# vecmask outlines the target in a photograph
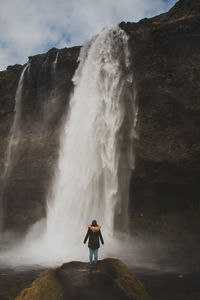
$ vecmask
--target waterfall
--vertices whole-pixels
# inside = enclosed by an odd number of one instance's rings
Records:
[[[20,152],[23,148],[26,140],[32,142],[31,140],[34,134],[30,134],[30,130],[26,132],[26,130],[31,122],[31,113],[30,117],[24,114],[24,107],[30,99],[28,94],[31,89],[32,82],[35,78],[34,68],[34,64],[31,64],[31,58],[23,69],[19,80],[16,92],[15,99],[14,116],[13,121],[8,137],[9,139],[5,157],[4,170],[1,179],[0,202],[0,233],[5,229],[7,206],[8,202],[7,202],[10,186],[12,186],[11,180],[16,168],[16,166],[20,168],[21,152]],[[54,88],[55,84],[56,76],[56,69],[58,58],[58,51],[56,51],[53,61],[49,63],[50,67],[50,81],[52,85],[52,89],[50,95],[48,95],[46,99],[43,99],[42,104],[38,111],[41,115],[43,112],[44,118],[41,117],[41,124],[39,127],[41,136],[46,129],[50,122],[57,105],[56,100],[56,89]],[[48,54],[46,58],[39,67],[41,73],[43,70],[44,77],[48,74],[48,70],[47,66],[49,59]],[[40,91],[36,90],[37,93],[35,97],[38,98],[40,97]],[[26,117],[28,121],[27,123],[23,122],[23,117]]]
[[[52,189],[48,196],[47,203],[47,215],[46,220],[42,220],[33,226],[23,242],[11,252],[23,258],[23,264],[27,258],[28,263],[48,264],[52,265],[73,259],[80,259],[87,260],[87,249],[82,243],[89,224],[93,218],[102,226],[102,233],[105,240],[104,255],[114,255],[120,248],[115,235],[115,215],[122,213],[123,202],[127,204],[130,171],[134,162],[133,155],[129,152],[132,147],[123,147],[123,123],[127,114],[131,115],[130,133],[125,129],[131,146],[135,132],[136,106],[133,102],[129,108],[127,97],[131,98],[130,103],[135,101],[132,81],[130,57],[128,46],[128,36],[118,26],[112,29],[105,29],[82,47],[79,58],[79,65],[73,78],[74,92],[71,97],[68,115],[61,138],[61,142],[58,166]],[[131,91],[127,90],[131,85]],[[127,218],[127,211],[124,216]],[[125,196],[122,191],[126,191]],[[124,148],[129,150],[122,150]]]
[[[114,234],[114,220],[116,209],[124,199],[120,199],[119,182],[118,176],[120,157],[119,132],[124,119],[125,109],[123,96],[130,64],[127,35],[119,27],[112,29],[106,29],[100,34],[84,45],[79,56],[79,66],[73,79],[75,90],[70,102],[70,111],[61,140],[61,147],[59,160],[58,173],[54,183],[53,191],[48,200],[47,207],[47,225],[45,236],[47,243],[52,246],[56,245],[56,254],[65,257],[81,251],[78,246],[83,239],[84,232],[92,219],[96,219],[103,228],[103,232],[107,240],[112,239]],[[129,180],[127,180],[125,189],[129,190]]]
[[[55,58],[55,59],[52,64],[52,73],[53,79],[55,79],[56,73],[57,62],[58,62],[59,51],[57,51]]]
[[[20,128],[21,110],[22,95],[23,91],[24,78],[26,71],[30,68],[30,63],[26,64],[20,76],[15,98],[14,117],[13,123],[9,134],[9,141],[6,153],[5,161],[4,170],[2,177],[1,191],[0,196],[0,231],[2,230],[3,220],[4,216],[3,215],[4,206],[3,202],[3,198],[5,186],[6,184],[14,162],[17,150],[17,148],[21,134]]]
[[[20,137],[21,133],[20,129],[21,111],[22,94],[23,90],[24,76],[27,70],[29,69],[30,65],[31,64],[27,63],[22,72],[19,81],[16,93],[15,99],[14,118],[12,126],[10,132],[10,137],[8,146],[7,151],[7,155],[5,161],[5,167],[3,176],[4,178],[8,175],[9,171],[9,170],[12,165],[13,156],[16,151],[16,148],[19,142]]]
[[[106,29],[88,46],[86,44],[87,53],[83,47],[80,54],[79,61],[80,65],[73,79],[75,86],[74,94],[71,99],[70,108],[70,114],[65,127],[65,133],[62,137],[62,143],[59,161],[59,173],[54,184],[53,199],[48,199],[47,224],[47,236],[54,241],[56,240],[60,246],[65,246],[69,241],[74,241],[75,235],[79,239],[78,228],[86,228],[91,219],[97,219],[109,234],[113,236],[115,206],[122,199],[118,199],[118,168],[120,155],[118,147],[117,135],[121,126],[124,116],[124,109],[121,97],[125,81],[124,76],[123,68],[128,68],[129,64],[129,55],[127,45],[127,36],[121,29]]]

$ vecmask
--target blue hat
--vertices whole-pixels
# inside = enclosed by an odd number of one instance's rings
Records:
[[[97,225],[97,221],[96,220],[92,220],[92,226],[96,226]]]

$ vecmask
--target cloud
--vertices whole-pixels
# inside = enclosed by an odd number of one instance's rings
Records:
[[[27,60],[28,56],[33,55],[47,51],[52,47],[58,48],[76,45],[80,45],[102,30],[102,28],[120,23],[122,21],[137,21],[145,17],[149,17],[165,11],[174,4],[176,0],[103,0],[34,0],[20,0],[16,1],[10,0],[0,0],[1,7],[0,14],[0,70],[4,69],[9,65],[17,63],[24,64]]]

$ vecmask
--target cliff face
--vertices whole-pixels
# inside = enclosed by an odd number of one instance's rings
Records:
[[[119,24],[129,35],[133,69],[137,90],[137,99],[139,107],[138,122],[137,126],[139,138],[136,148],[136,167],[131,180],[131,193],[132,207],[137,210],[143,211],[151,209],[155,211],[178,210],[193,207],[200,207],[199,198],[200,194],[198,184],[200,172],[200,137],[199,133],[200,123],[200,101],[199,97],[200,89],[200,41],[199,37],[200,19],[200,1],[181,0],[167,13],[155,17],[151,19],[144,19],[137,23],[123,23]]]
[[[46,198],[51,182],[58,153],[59,143],[59,134],[62,123],[65,116],[69,101],[69,97],[73,87],[72,78],[77,65],[77,58],[79,54],[80,47],[75,47],[70,49],[61,49],[63,50],[52,49],[47,53],[29,58],[29,66],[24,75],[23,82],[23,87],[21,93],[21,103],[20,116],[15,120],[18,132],[20,130],[20,138],[19,142],[12,146],[8,174],[3,176],[6,161],[8,154],[8,145],[12,135],[12,125],[16,116],[14,112],[15,108],[15,96],[19,78],[23,68],[22,66],[8,67],[8,70],[0,73],[1,90],[0,109],[1,117],[0,125],[1,151],[0,155],[1,167],[1,199],[4,212],[3,228],[22,229],[33,223],[45,215]]]
[[[132,60],[132,65],[137,94],[137,102],[139,106],[137,128],[139,138],[135,146],[136,160],[135,168],[132,172],[130,187],[130,214],[134,211],[162,211],[186,209],[191,206],[199,208],[199,195],[198,180],[200,173],[200,137],[199,133],[200,119],[200,103],[199,99],[200,85],[200,41],[199,37],[200,19],[200,2],[193,0],[180,0],[168,13],[149,19],[144,19],[137,23],[121,23],[120,27],[126,31],[130,37],[129,42]],[[24,83],[22,91],[21,116],[18,126],[21,132],[20,142],[17,146],[17,156],[6,179],[2,175],[1,194],[5,213],[4,220],[4,228],[21,229],[31,224],[45,215],[45,199],[50,186],[58,154],[59,140],[59,132],[68,106],[70,94],[73,88],[72,77],[76,69],[80,46],[69,49],[52,49],[47,53],[29,58],[30,66],[24,76]],[[0,73],[0,138],[1,142],[0,161],[0,174],[3,174],[7,148],[14,116],[15,95],[20,75],[24,67],[16,65]]]

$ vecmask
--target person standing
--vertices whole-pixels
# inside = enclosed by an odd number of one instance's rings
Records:
[[[98,250],[100,246],[100,243],[99,238],[104,246],[104,241],[101,232],[101,227],[98,225],[96,220],[92,220],[92,224],[88,226],[88,230],[83,243],[85,244],[86,243],[88,238],[89,238],[88,246],[89,248],[89,260],[91,265],[93,261],[93,255],[95,264],[97,264],[98,258]]]

